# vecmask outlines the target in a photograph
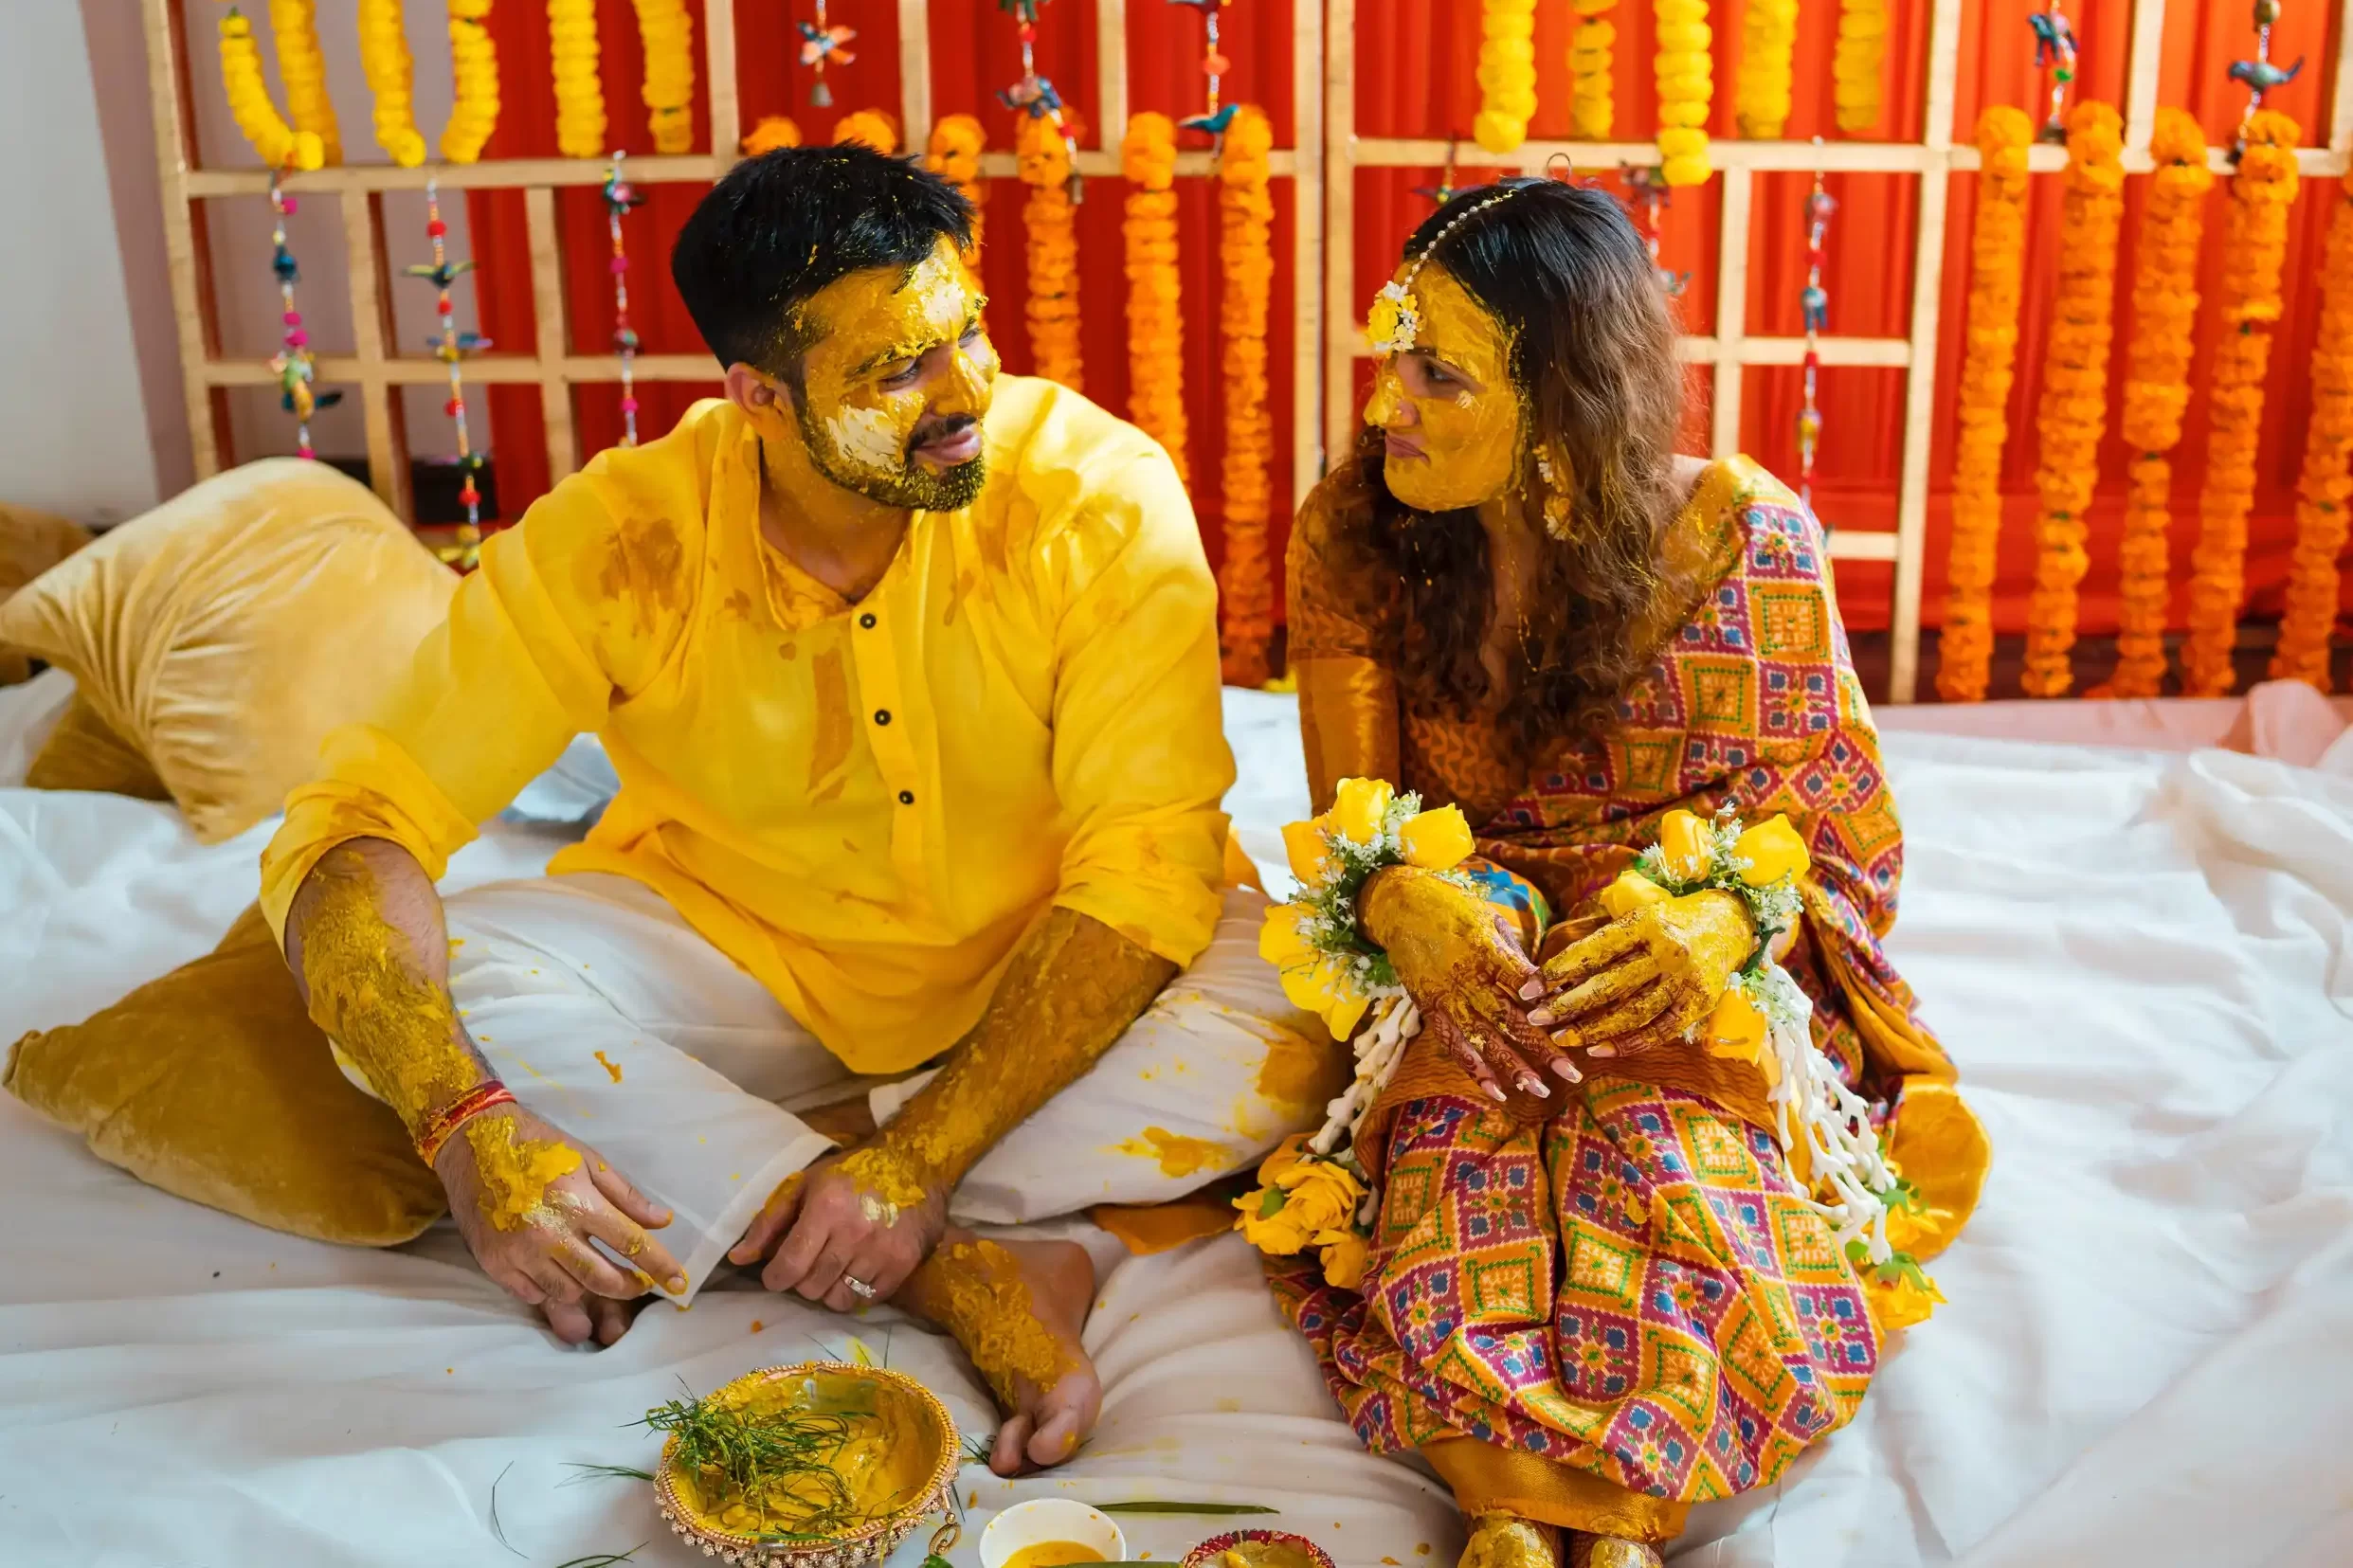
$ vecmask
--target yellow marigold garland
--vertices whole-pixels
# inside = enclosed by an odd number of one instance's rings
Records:
[[[979,253],[983,239],[983,211],[989,189],[981,172],[981,159],[987,140],[983,123],[971,115],[956,114],[940,118],[930,133],[925,167],[950,183],[972,204],[971,243],[963,259],[974,291],[980,292]]]
[[[2329,641],[2341,603],[2338,560],[2347,538],[2348,498],[2353,496],[2353,478],[2348,478],[2348,457],[2353,455],[2353,174],[2343,182],[2326,238],[2321,282],[2321,308],[2310,368],[2313,406],[2298,482],[2297,532],[2279,639],[2269,671],[2272,679],[2300,679],[2326,693],[2331,686]]]
[[[1129,185],[1122,225],[1129,292],[1127,309],[1130,376],[1129,414],[1133,423],[1167,448],[1180,475],[1189,482],[1186,413],[1184,398],[1183,327],[1176,195],[1172,188],[1177,154],[1175,123],[1167,115],[1147,112],[1131,117],[1122,146],[1122,172]]]
[[[1528,123],[1536,107],[1533,40],[1534,0],[1484,0],[1481,45],[1476,78],[1482,92],[1481,106],[1474,120],[1474,137],[1479,146],[1492,153],[1511,152],[1526,140]]]
[[[1023,117],[1016,144],[1020,177],[1030,189],[1024,204],[1028,293],[1024,310],[1036,374],[1083,391],[1074,207],[1068,188],[1071,168],[1069,151],[1061,129],[1051,117]]]
[[[2181,436],[2198,307],[2198,263],[2203,226],[2203,202],[2213,184],[2203,133],[2196,117],[2181,109],[2158,110],[2150,150],[2155,167],[2137,238],[2131,337],[2122,396],[2121,432],[2133,453],[2120,550],[2120,658],[2114,676],[2092,695],[2139,698],[2158,696],[2167,665],[2163,642],[2169,598],[2170,452]]]
[[[864,145],[886,155],[897,153],[899,132],[896,117],[883,111],[867,109],[855,111],[842,117],[836,123],[833,138],[834,145],[856,143]]]
[[[495,45],[484,21],[491,11],[493,0],[447,0],[455,93],[451,114],[439,141],[443,158],[454,164],[475,163],[494,129],[499,108],[498,82]]]
[[[2084,100],[2068,112],[2066,127],[2069,154],[2058,251],[2059,276],[2053,319],[2045,346],[2043,384],[2036,418],[2039,442],[2037,483],[2041,507],[2037,527],[2039,551],[2030,608],[2022,688],[2028,696],[2064,696],[2072,685],[2071,658],[2078,617],[2077,588],[2088,567],[2086,516],[2098,478],[2098,449],[2106,427],[2108,367],[2113,333],[2114,274],[2123,205],[2123,121],[2115,108]]]
[[[1272,440],[1269,405],[1267,331],[1275,266],[1271,243],[1273,206],[1268,187],[1273,131],[1263,109],[1245,104],[1225,134],[1219,164],[1224,437],[1222,478],[1224,559],[1220,577],[1224,680],[1235,685],[1261,686],[1273,676],[1268,661],[1273,604],[1267,537],[1271,507],[1269,466]]]
[[[356,22],[362,66],[372,99],[372,124],[377,144],[400,167],[419,167],[425,160],[427,147],[413,119],[413,61],[407,43],[402,0],[358,0]]]
[[[741,139],[740,149],[747,157],[755,156],[779,149],[803,145],[803,136],[796,121],[787,116],[768,116],[761,118],[751,133]]]
[[[288,117],[297,131],[312,132],[319,137],[324,164],[335,165],[343,162],[337,119],[326,86],[325,67],[317,34],[315,0],[270,0],[270,13],[280,77],[287,96]]]
[[[1835,119],[1839,130],[1852,134],[1872,130],[1879,121],[1882,99],[1882,70],[1889,23],[1887,0],[1842,0],[1833,60]]]
[[[1657,145],[1661,155],[1663,181],[1670,187],[1699,185],[1710,177],[1707,127],[1712,92],[1710,47],[1712,40],[1707,0],[1655,0],[1657,51],[1655,63],[1658,101]]]
[[[2244,127],[2244,150],[2231,185],[2219,299],[2226,333],[2217,345],[2210,375],[2210,422],[2205,479],[2199,499],[2201,523],[2190,584],[2189,630],[2183,652],[2183,694],[2200,698],[2227,694],[2235,682],[2232,655],[2243,596],[2247,516],[2252,508],[2272,330],[2281,315],[2280,276],[2287,244],[2287,218],[2299,183],[2294,152],[2301,134],[2297,121],[2276,111],[2261,110]]]
[[[1781,137],[1791,109],[1797,0],[1748,0],[1745,13],[1743,52],[1735,88],[1736,118],[1742,136],[1752,139],[1776,139]]]
[[[601,51],[595,0],[547,0],[550,29],[551,63],[556,110],[556,132],[559,153],[570,158],[596,158],[607,152],[607,118],[599,68]]]
[[[324,148],[317,132],[295,130],[279,113],[269,96],[249,21],[233,6],[223,17],[219,26],[220,59],[226,98],[236,123],[265,164],[274,169],[315,171],[324,165]]]
[[[1615,26],[1608,18],[1618,0],[1571,0],[1579,20],[1572,34],[1569,60],[1572,81],[1571,116],[1574,135],[1583,139],[1607,139],[1614,124],[1613,81]]]
[[[1974,138],[1982,158],[1963,369],[1958,393],[1958,424],[1947,594],[1940,643],[1939,694],[1948,701],[1978,701],[1985,695],[1992,650],[1991,592],[2002,509],[2000,478],[2018,336],[2032,121],[2017,107],[1997,104],[1980,117]]]
[[[693,140],[692,104],[695,76],[692,55],[692,22],[682,0],[635,0],[644,60],[642,97],[648,111],[648,126],[658,153],[683,153],[691,151]]]

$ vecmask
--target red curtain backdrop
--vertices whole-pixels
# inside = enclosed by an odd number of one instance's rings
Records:
[[[858,29],[852,64],[827,68],[833,107],[809,105],[810,74],[797,65],[798,20],[815,15],[809,0],[746,0],[737,7],[738,103],[746,135],[765,115],[789,115],[808,143],[828,142],[840,116],[863,108],[899,112],[896,7],[888,0],[829,0],[829,21]],[[1194,500],[1213,566],[1222,559],[1218,219],[1214,180],[1181,177],[1180,241],[1184,259],[1186,390]],[[1018,120],[995,97],[1022,75],[1014,22],[991,0],[933,0],[930,8],[933,114],[971,113],[987,128],[989,152],[1010,152]],[[1121,220],[1125,182],[1089,177],[1078,222],[1084,391],[1101,406],[1125,414],[1128,392]],[[668,278],[668,249],[704,186],[643,186],[650,200],[625,222],[633,315],[647,353],[702,352],[704,348]],[[487,157],[555,155],[545,9],[530,0],[510,0],[491,15],[500,50],[502,114]],[[1196,114],[1204,95],[1200,12],[1161,0],[1133,0],[1129,11],[1130,110]],[[1224,98],[1265,107],[1280,148],[1292,145],[1292,19],[1281,0],[1238,0],[1222,18],[1222,49],[1234,63],[1222,84]],[[532,339],[531,275],[520,193],[471,192],[485,334],[518,346]],[[572,352],[608,352],[612,315],[607,224],[599,191],[586,189],[558,192]],[[1032,369],[1022,308],[1024,292],[1023,186],[1010,178],[989,182],[983,262],[991,333],[1010,371]],[[1278,425],[1271,472],[1278,561],[1292,482],[1293,196],[1288,178],[1274,180],[1276,278],[1270,308],[1270,403]],[[1050,0],[1042,9],[1036,56],[1079,123],[1081,147],[1096,147],[1097,59],[1094,8],[1080,0]],[[550,485],[536,387],[491,387],[501,503],[510,518]],[[642,53],[629,0],[599,0],[601,68],[612,143],[635,155],[652,152],[640,99]],[[572,409],[583,458],[620,440],[617,386],[577,387]],[[716,369],[710,384],[639,383],[641,440],[665,432],[692,401],[717,392]],[[709,145],[701,96],[702,4],[691,0],[697,67],[697,148]],[[1185,132],[1181,149],[1208,151],[1208,135]]]
[[[1468,0],[1359,0],[1356,131],[1368,136],[1467,136],[1477,101],[1478,7]],[[2286,284],[2288,304],[2272,367],[2248,575],[2254,613],[2276,612],[2292,536],[2292,490],[2308,415],[2308,363],[2322,240],[2338,182],[2308,178],[2297,201]],[[807,104],[808,73],[792,63],[805,0],[747,0],[737,8],[739,104],[747,132],[764,114],[790,114],[808,141],[827,140],[841,113],[898,106],[896,8],[886,0],[831,0],[830,20],[858,28],[855,63],[829,71],[834,108]],[[1907,337],[1918,181],[1908,176],[1837,173],[1826,182],[1840,204],[1826,261],[1834,333]],[[1837,528],[1891,529],[1903,433],[1902,371],[1838,368],[1822,372],[1818,506]],[[2003,481],[2010,496],[1996,610],[2004,628],[2019,628],[2032,575],[2036,406],[2054,265],[2059,181],[2040,178],[2030,215],[2027,292]],[[1213,182],[1182,180],[1187,391],[1195,500],[1213,562],[1221,556],[1217,222]],[[1020,74],[1013,25],[993,0],[932,0],[930,22],[935,112],[978,115],[995,152],[1010,148],[1016,122],[994,96]],[[2195,111],[2214,142],[2227,142],[2245,96],[2225,71],[2253,47],[2246,6],[2175,2],[2168,9],[2159,102]],[[1079,224],[1086,392],[1115,412],[1127,408],[1119,179],[1090,179]],[[1962,349],[1975,175],[1953,175],[1938,351],[1926,615],[1939,619],[1949,514],[1953,381]],[[2018,103],[2040,120],[2046,92],[2021,7],[1972,5],[1964,11],[1955,136],[1964,141],[1983,106]],[[1796,335],[1803,274],[1803,174],[1759,176],[1749,258],[1748,331]],[[501,53],[503,112],[489,157],[554,153],[544,8],[515,0],[492,13]],[[648,352],[697,352],[701,345],[667,279],[667,248],[701,189],[665,185],[627,223],[634,314]],[[1130,0],[1130,106],[1185,115],[1201,100],[1199,11],[1162,0]],[[1227,96],[1267,107],[1280,145],[1291,145],[1292,16],[1280,0],[1237,0],[1223,15]],[[519,194],[472,193],[485,333],[517,346],[532,337],[530,270]],[[1364,171],[1356,176],[1355,295],[1326,307],[1352,319],[1394,262],[1401,242],[1432,206],[1412,188],[1437,184],[1438,170]],[[611,305],[605,217],[597,191],[559,192],[573,352],[607,352]],[[992,182],[984,261],[994,334],[1009,369],[1026,370],[1021,185]],[[2307,145],[2325,144],[2335,45],[2324,7],[2290,3],[2273,33],[2274,59],[2308,63],[2270,102],[2305,125]],[[1664,222],[1666,264],[1690,275],[1680,304],[1692,332],[1713,330],[1719,185],[1681,193]],[[1081,0],[1050,0],[1041,23],[1038,58],[1096,146],[1095,14]],[[1925,111],[1928,0],[1895,0],[1877,140],[1916,139]],[[599,0],[603,80],[614,145],[645,154],[640,49],[629,0]],[[502,500],[511,517],[548,485],[536,387],[492,388]],[[1741,445],[1778,472],[1794,476],[1799,370],[1773,367],[1746,372]],[[1834,0],[1800,5],[1792,139],[1833,136],[1830,62],[1837,20]],[[2126,448],[2111,433],[2093,514],[2083,627],[2112,630]],[[2126,0],[2083,0],[2069,9],[2083,46],[2081,94],[2122,104],[2133,7]],[[1640,0],[1620,0],[1616,70],[1618,135],[1636,140],[1653,129],[1653,10]],[[1272,407],[1285,436],[1292,397],[1292,189],[1276,180],[1276,283],[1271,312]],[[1568,0],[1539,4],[1537,137],[1567,135]],[[2207,411],[2195,392],[2175,472],[2177,584],[2196,532]],[[1729,136],[1741,45],[1740,6],[1715,0],[1716,135]],[[1843,607],[1858,628],[1886,624],[1891,568],[1852,561],[1840,567]],[[597,385],[577,391],[573,412],[584,455],[619,439],[618,390]],[[640,384],[642,434],[663,432],[710,385]],[[2130,327],[2131,242],[2146,181],[2129,180],[2109,426]],[[2217,276],[2225,192],[2218,187],[2208,207],[2205,287]],[[1291,487],[1289,441],[1277,436],[1273,478],[1278,514]],[[1694,377],[1693,449],[1705,442],[1705,379]],[[2205,329],[2192,385],[2202,387],[2213,328]],[[691,0],[699,73],[703,9]]]

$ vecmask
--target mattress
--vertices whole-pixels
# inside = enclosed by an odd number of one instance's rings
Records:
[[[1897,732],[1887,747],[1912,852],[1891,953],[1916,985],[1995,1141],[1996,1165],[1974,1226],[1933,1270],[1950,1304],[1895,1345],[1856,1421],[1765,1490],[1696,1509],[1674,1560],[1706,1565],[2344,1564],[2353,1550],[2353,1027],[2346,934],[2353,900],[2353,783],[2256,758]],[[639,1565],[703,1560],[668,1537],[644,1487],[572,1468],[649,1463],[655,1441],[632,1422],[652,1404],[759,1366],[867,1347],[933,1387],[970,1432],[989,1430],[987,1399],[953,1345],[882,1310],[845,1320],[751,1289],[709,1290],[685,1313],[659,1305],[612,1350],[566,1349],[474,1270],[449,1228],[381,1253],[284,1238],[140,1186],[11,1101],[1,1100],[0,1565],[548,1564],[639,1545]],[[973,1526],[950,1560],[969,1568],[979,1523],[1012,1500],[1042,1495],[1265,1504],[1348,1568],[1454,1561],[1461,1538],[1443,1489],[1414,1467],[1362,1452],[1233,1236],[1139,1259],[1079,1225],[1102,1276],[1087,1337],[1107,1388],[1097,1436],[1064,1470],[1008,1483],[968,1467],[959,1484]],[[0,1038],[77,1018],[208,947],[254,893],[262,827],[228,845],[198,847],[168,806],[6,787],[66,690],[55,675],[0,694]],[[1232,693],[1227,721],[1243,774],[1227,808],[1278,882],[1278,826],[1303,810],[1304,776],[1287,699]],[[499,822],[452,866],[455,883],[533,873],[570,831]],[[1219,1521],[1131,1519],[1134,1553],[1167,1561]]]

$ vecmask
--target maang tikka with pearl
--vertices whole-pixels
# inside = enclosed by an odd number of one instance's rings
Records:
[[[1501,188],[1495,194],[1468,206],[1441,228],[1411,261],[1404,278],[1385,283],[1377,294],[1367,317],[1367,332],[1373,353],[1380,358],[1411,351],[1416,346],[1421,325],[1421,308],[1411,289],[1416,278],[1440,244],[1471,219],[1503,203],[1525,186],[1516,184]]]

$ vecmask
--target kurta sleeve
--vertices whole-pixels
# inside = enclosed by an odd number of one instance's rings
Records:
[[[1329,477],[1312,492],[1294,523],[1286,561],[1288,653],[1297,678],[1302,736],[1313,811],[1329,809],[1341,778],[1367,777],[1397,782],[1400,769],[1398,683],[1390,662],[1396,596],[1381,567],[1367,557],[1356,530],[1362,527],[1361,481],[1344,470]]]
[[[287,910],[310,871],[334,846],[358,838],[382,838],[404,847],[438,880],[452,854],[558,757],[572,735],[601,727],[610,704],[660,668],[682,628],[700,532],[699,485],[691,475],[664,475],[664,465],[692,464],[693,442],[685,440],[665,453],[643,448],[627,477],[600,464],[569,478],[532,507],[521,524],[485,543],[480,568],[459,587],[446,620],[420,644],[408,671],[370,719],[329,733],[317,776],[288,796],[285,820],[262,856],[262,909],[281,940]]]

